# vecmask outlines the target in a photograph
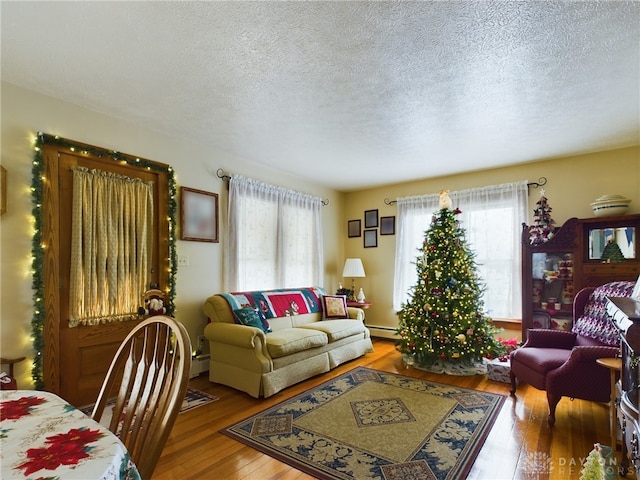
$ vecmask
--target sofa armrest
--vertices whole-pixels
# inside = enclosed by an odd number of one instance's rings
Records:
[[[255,348],[256,344],[261,345],[266,345],[265,333],[258,328],[244,325],[224,323],[209,323],[204,330],[205,335],[208,340],[227,344],[249,349]]]
[[[545,348],[552,348],[569,349],[573,348],[576,342],[576,333],[561,330],[541,329],[529,329],[527,332],[527,340],[522,348],[532,347]]]
[[[231,365],[235,368],[251,372],[255,375],[260,375],[273,371],[273,361],[267,349],[265,333],[258,328],[242,325],[226,323],[211,323],[206,326],[204,333],[210,343],[211,353],[211,364],[219,363],[220,364]],[[210,371],[210,380],[213,378]]]
[[[356,307],[347,307],[348,315],[350,319],[358,320],[364,322],[365,318],[365,313],[363,309]]]

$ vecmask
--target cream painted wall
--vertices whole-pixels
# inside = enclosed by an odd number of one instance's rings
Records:
[[[198,144],[143,129],[123,120],[113,118],[19,88],[13,85],[1,83],[1,148],[0,163],[8,170],[9,182],[8,194],[9,210],[0,219],[0,355],[4,357],[33,356],[30,338],[32,303],[30,267],[31,235],[31,139],[36,131],[59,135],[65,138],[123,152],[169,164],[175,168],[179,185],[220,193],[221,233],[226,231],[226,186],[214,173],[219,168],[329,199],[329,205],[323,208],[325,259],[325,289],[336,291],[345,257],[362,257],[368,277],[356,280],[374,305],[367,311],[367,324],[393,329],[396,323],[392,300],[395,236],[378,236],[378,247],[363,249],[362,238],[348,239],[346,228],[348,219],[363,218],[363,210],[378,209],[380,216],[396,215],[396,206],[386,206],[383,199],[437,192],[444,188],[454,190],[524,180],[534,181],[545,175],[550,182],[544,187],[558,225],[571,216],[591,217],[589,203],[602,194],[617,193],[632,199],[630,213],[640,213],[640,147],[560,159],[555,159],[512,167],[392,185],[344,194],[326,189],[234,157],[203,140]],[[223,234],[221,244],[177,241],[178,255],[188,255],[191,265],[179,269],[177,280],[177,317],[187,326],[194,345],[206,322],[201,310],[203,300],[212,293],[224,290],[222,264],[225,245]],[[16,366],[16,375],[22,388],[28,388],[31,382],[29,361]],[[531,190],[531,210],[539,195],[539,190]],[[387,330],[374,329],[372,333],[386,335]]]
[[[392,305],[395,246],[395,236],[378,236],[378,248],[363,248],[363,238],[347,238],[346,228],[348,219],[364,219],[364,210],[379,209],[379,216],[396,216],[396,206],[383,203],[385,198],[393,199],[406,196],[436,193],[445,188],[452,191],[524,180],[534,182],[545,176],[549,182],[543,187],[552,210],[552,216],[558,227],[570,217],[587,218],[594,217],[590,205],[597,197],[606,194],[620,194],[632,200],[628,214],[640,213],[640,146],[565,158],[552,159],[510,167],[385,186],[346,194],[343,221],[343,237],[345,241],[345,257],[362,257],[367,278],[356,280],[356,287],[363,287],[368,300],[374,304],[366,312],[366,322],[374,335],[389,336],[398,324]],[[531,188],[529,197],[530,213],[529,223],[533,222],[533,209],[540,196],[540,189]]]
[[[179,268],[177,278],[176,317],[186,325],[194,345],[203,331],[206,321],[202,309],[203,300],[211,294],[225,290],[222,267],[225,246],[227,188],[214,172],[219,168],[329,199],[329,205],[323,208],[325,271],[326,285],[337,283],[338,265],[343,255],[342,228],[343,194],[317,186],[229,155],[203,140],[198,144],[147,130],[126,121],[113,118],[44,96],[3,82],[1,88],[1,163],[8,173],[8,211],[0,219],[0,356],[5,357],[34,357],[30,339],[32,311],[32,296],[30,264],[32,226],[30,193],[32,150],[31,141],[37,130],[64,138],[122,152],[172,165],[175,169],[178,185],[219,193],[222,240],[219,244],[177,241],[177,254],[189,256],[189,266]],[[31,386],[31,364],[27,361],[16,365],[16,376],[22,389]]]

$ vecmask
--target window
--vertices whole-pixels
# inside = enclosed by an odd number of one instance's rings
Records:
[[[235,175],[230,179],[229,212],[227,275],[230,290],[237,291],[323,285],[323,257],[321,211],[322,199]]]
[[[519,182],[448,193],[453,201],[453,208],[458,207],[462,212],[460,216],[461,226],[466,232],[466,238],[471,250],[475,253],[479,276],[486,288],[483,297],[486,313],[493,318],[521,319],[521,251],[520,247],[522,224],[526,222],[528,207],[528,194],[526,182]],[[398,227],[394,279],[394,310],[400,310],[402,303],[408,300],[411,289],[417,281],[415,261],[425,233],[430,228],[432,215],[439,207],[439,194],[398,198]]]

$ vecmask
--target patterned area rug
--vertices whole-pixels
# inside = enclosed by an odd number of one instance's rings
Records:
[[[189,387],[187,390],[185,397],[180,409],[180,413],[184,413],[184,412],[195,408],[218,400],[218,397]],[[108,402],[100,422],[103,425],[108,426],[111,420],[112,415],[113,401]],[[80,410],[87,415],[91,415],[93,408],[93,404],[80,408]]]
[[[445,385],[361,367],[349,372],[221,431],[222,433],[320,479],[376,479],[380,480],[433,479],[439,480],[464,478],[475,460],[505,400],[506,396]]]

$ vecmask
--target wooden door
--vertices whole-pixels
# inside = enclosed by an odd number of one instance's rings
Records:
[[[168,206],[168,181],[166,172],[140,168],[130,165],[126,162],[100,158],[87,153],[79,152],[55,145],[45,145],[43,151],[47,184],[45,198],[43,226],[43,237],[48,246],[45,256],[45,276],[46,316],[43,370],[45,389],[57,393],[75,406],[83,406],[94,402],[117,347],[135,324],[136,320],[92,326],[69,327],[69,298],[71,239],[72,165],[107,171],[154,182],[154,241],[151,266],[148,276],[148,283],[155,282],[164,290],[168,285],[168,239],[169,235]]]

